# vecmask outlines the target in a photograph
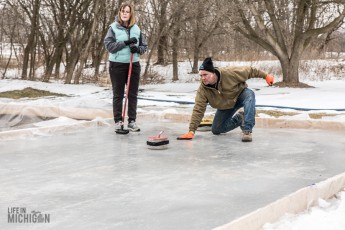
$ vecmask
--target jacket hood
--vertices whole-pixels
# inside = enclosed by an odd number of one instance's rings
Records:
[[[117,26],[121,26],[120,22],[119,24],[118,16],[115,16],[114,22],[116,25]]]

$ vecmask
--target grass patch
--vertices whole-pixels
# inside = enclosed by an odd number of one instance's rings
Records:
[[[5,98],[19,99],[22,98],[37,98],[49,96],[54,96],[63,97],[68,96],[64,94],[54,93],[48,91],[35,89],[30,87],[28,87],[26,88],[21,90],[17,90],[2,92],[0,92],[0,97]]]
[[[292,116],[300,114],[296,112],[285,112],[274,110],[256,110],[256,115],[258,118],[258,114],[261,113],[266,114],[272,116],[276,118],[278,118],[282,116]],[[337,116],[338,114],[325,113],[321,112],[323,113],[310,113],[308,114],[311,119],[322,119],[322,117],[327,116]]]
[[[315,119],[320,119],[325,116],[337,116],[338,114],[321,113],[310,113],[309,116],[310,118]]]
[[[274,110],[256,110],[256,115],[257,117],[259,113],[263,113],[277,118],[283,116],[292,116],[300,114],[296,112],[285,112]]]

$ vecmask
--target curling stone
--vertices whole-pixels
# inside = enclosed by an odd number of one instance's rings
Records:
[[[161,131],[157,136],[152,136],[148,137],[147,144],[148,148],[151,149],[157,150],[166,149],[168,148],[169,140],[167,136],[162,136],[161,134],[165,131]]]

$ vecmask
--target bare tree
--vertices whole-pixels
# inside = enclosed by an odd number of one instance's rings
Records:
[[[71,12],[76,7],[69,7],[65,1],[61,0],[57,1],[53,0],[45,0],[45,8],[47,12],[51,13],[47,15],[42,13],[42,31],[41,35],[42,47],[44,51],[45,57],[45,72],[43,78],[43,82],[49,82],[55,66],[55,77],[57,80],[60,76],[60,66],[62,61],[64,49],[69,38],[71,32],[75,26],[71,19],[71,15],[76,12]]]
[[[88,25],[83,15],[89,10],[90,0],[75,1],[51,0],[46,0],[46,10],[52,14],[52,18],[53,24],[45,26],[49,28],[50,36],[53,40],[53,49],[51,54],[45,58],[49,58],[46,62],[46,68],[43,81],[48,82],[55,67],[56,74],[58,78],[61,63],[65,54],[66,62],[66,72],[68,76],[66,82],[66,83],[70,83],[72,78],[73,72],[79,57],[79,50],[83,49],[82,45],[87,44],[75,42],[76,47],[71,46],[71,39],[86,39],[78,35],[83,35],[84,29],[81,25]],[[51,20],[46,20],[46,22],[51,22]],[[50,52],[46,51],[47,55]]]
[[[167,20],[168,14],[168,9],[167,8],[170,1],[171,0],[159,0],[161,1],[157,1],[158,8],[156,13],[157,15],[156,20],[157,18],[158,26],[158,31],[159,37],[158,41],[157,58],[157,63],[155,64],[165,65],[167,62],[165,56],[167,48],[168,40],[168,31],[165,29],[168,25],[168,18]]]
[[[270,0],[259,0],[255,1],[241,0],[235,0],[236,4],[232,15],[237,14],[239,20],[235,21],[235,27],[242,35],[258,44],[278,58],[281,64],[284,82],[294,84],[299,82],[298,72],[299,62],[304,51],[313,43],[310,43],[320,35],[328,33],[341,25],[345,16],[345,0],[331,0],[327,1],[317,0],[295,0],[297,1],[281,0],[276,1]]]
[[[168,30],[169,30],[168,23],[164,23],[165,27],[163,27],[158,18],[162,18],[160,15],[160,9],[161,5],[159,0],[147,0],[138,5],[138,16],[139,20],[138,23],[141,29],[143,34],[146,36],[148,43],[149,50],[147,56],[146,62],[145,69],[143,73],[143,81],[146,82],[148,75],[151,60],[153,56],[156,51],[159,44],[159,40],[161,40],[161,36],[167,34]],[[160,24],[157,29],[157,23]],[[167,45],[161,45],[161,48],[165,46]],[[169,19],[165,19],[163,20],[169,21]],[[170,12],[169,10],[164,12]],[[169,17],[166,14],[165,17]],[[157,53],[158,56],[158,50]],[[165,57],[160,57],[163,58]]]
[[[173,60],[173,80],[178,80],[178,67],[177,62],[179,54],[184,51],[180,45],[183,39],[181,31],[185,31],[186,22],[192,18],[192,14],[190,14],[190,9],[192,9],[195,4],[193,2],[184,0],[172,1],[165,1],[163,2],[155,0],[149,0],[150,4],[146,4],[140,16],[141,27],[146,35],[148,34],[149,51],[147,57],[145,70],[143,76],[145,83],[150,65],[150,61],[155,52],[157,52],[157,60],[156,64],[166,65],[169,60]],[[170,58],[167,54],[172,53],[172,58]]]
[[[173,74],[173,76],[172,81],[176,81],[179,80],[178,71],[178,59],[181,53],[185,51],[181,48],[182,32],[184,30],[186,21],[191,19],[190,15],[188,15],[188,10],[190,6],[191,8],[191,2],[190,1],[186,1],[180,0],[181,1],[176,1],[172,2],[172,7],[171,7],[173,12],[171,18],[171,25],[172,29],[170,33],[171,37],[171,41],[172,45],[171,46],[172,52]]]
[[[93,18],[91,27],[88,28],[90,28],[88,34],[89,34],[88,39],[85,46],[81,52],[79,61],[79,65],[75,73],[74,82],[75,84],[79,84],[79,80],[81,76],[84,66],[88,59],[90,51],[91,46],[97,31],[97,24],[98,26],[100,16],[99,15],[100,9],[100,5],[99,1],[95,1],[93,7],[91,18]]]
[[[81,54],[82,56],[83,51],[87,46],[90,34],[91,24],[91,16],[89,12],[85,13],[89,16],[83,16],[83,14],[79,15],[77,20],[79,22],[71,35],[68,43],[70,46],[66,51],[66,75],[65,84],[71,84],[73,77],[79,78],[79,76],[75,76],[75,70],[77,67],[79,61],[80,63]],[[83,60],[81,64],[84,64],[86,60]],[[78,78],[75,83],[78,83]],[[84,66],[82,65],[81,69]]]
[[[30,1],[18,0],[19,5],[26,14],[26,15],[29,19],[30,23],[28,24],[29,28],[29,33],[27,37],[27,42],[24,51],[23,63],[21,79],[27,79],[34,80],[35,70],[36,53],[37,45],[37,39],[39,24],[39,12],[41,5],[41,0],[32,0]],[[29,77],[27,71],[29,67]]]
[[[258,0],[254,1],[244,0],[201,0],[197,2],[185,0],[136,0],[132,1],[136,8],[139,26],[148,42],[148,53],[144,55],[146,64],[143,76],[145,82],[152,60],[156,58],[155,62],[161,64],[173,63],[173,81],[178,80],[178,60],[182,58],[190,58],[192,72],[197,72],[199,58],[208,55],[226,60],[247,57],[255,58],[255,54],[267,54],[266,49],[281,61],[284,82],[298,83],[298,71],[299,61],[308,50],[334,50],[341,49],[341,37],[338,29],[342,24],[345,14],[345,0]],[[86,63],[92,60],[91,66],[95,68],[95,79],[97,79],[101,63],[105,61],[107,57],[103,43],[104,37],[117,12],[119,6],[124,0],[106,0],[102,1],[88,0],[69,1],[61,0],[0,0],[8,6],[9,14],[16,17],[4,21],[4,14],[1,23],[1,40],[21,44],[25,55],[14,53],[23,79],[35,79],[35,69],[44,66],[43,81],[49,81],[54,74],[57,79],[64,77],[65,83],[79,83]],[[249,39],[242,39],[238,36],[244,36]],[[60,72],[65,66],[63,76]]]
[[[118,5],[116,5],[116,1],[111,0],[107,0],[105,1],[100,1],[100,7],[98,15],[99,19],[99,23],[97,25],[97,30],[93,35],[93,44],[91,48],[92,63],[92,67],[96,68],[95,69],[95,79],[98,79],[100,68],[101,63],[104,58],[106,51],[103,41],[108,29],[110,24],[114,19],[118,9],[119,9]],[[118,3],[121,4],[121,1]]]
[[[190,31],[189,36],[189,40],[187,37],[186,41],[189,46],[192,47],[191,53],[193,54],[193,60],[192,73],[197,73],[198,69],[198,63],[201,51],[209,39],[217,35],[217,34],[222,28],[222,23],[224,16],[224,10],[220,9],[225,6],[219,3],[215,0],[211,1],[207,0],[201,0],[195,7],[191,9],[192,16],[192,20],[187,25]]]
[[[1,70],[1,79],[4,79],[10,63],[15,49],[13,42],[16,24],[15,26],[15,23],[10,24],[5,22],[9,22],[14,21],[14,16],[8,8],[5,2],[0,2],[0,13],[1,11],[0,18],[1,22],[0,29],[0,43],[1,41],[0,50],[0,69],[4,68],[2,72]],[[3,68],[3,65],[6,60],[6,64]],[[8,53],[8,48],[9,50],[9,56]],[[7,56],[7,61],[6,59]]]

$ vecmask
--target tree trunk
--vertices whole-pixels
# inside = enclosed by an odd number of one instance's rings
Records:
[[[172,49],[173,73],[173,77],[172,81],[177,81],[179,80],[178,75],[178,53],[179,47],[180,31],[180,26],[178,25],[176,25],[174,29],[174,31],[172,41]]]
[[[167,26],[167,10],[168,1],[164,0],[166,1],[163,1],[161,6],[160,9],[160,15],[158,23],[159,23],[159,29],[158,33],[159,39],[158,38],[157,63],[155,64],[164,65],[166,64],[165,52],[168,40],[167,38],[168,38],[165,31],[165,27]]]
[[[60,78],[60,66],[61,64],[64,51],[64,47],[65,47],[68,40],[69,40],[72,29],[73,28],[67,28],[67,31],[65,31],[64,25],[65,19],[60,19],[62,24],[58,26],[60,27],[58,30],[57,39],[56,37],[55,44],[53,54],[51,60],[47,65],[47,67],[45,71],[43,81],[47,83],[50,79],[53,72],[55,66],[55,79]],[[66,32],[66,36],[64,33]]]
[[[54,77],[56,80],[60,79],[60,67],[62,63],[60,62],[62,62],[62,58],[63,52],[59,52],[55,64],[55,70]]]
[[[288,75],[284,78],[284,75],[283,77],[287,83],[299,83],[299,76],[298,72],[299,66],[299,59],[290,59],[290,61],[288,67],[287,66],[289,73],[288,71]]]
[[[279,59],[282,69],[282,71],[284,82],[289,83],[299,83],[298,70],[299,66],[299,62],[297,59],[285,58],[283,59]]]
[[[44,74],[43,81],[44,82],[49,82],[51,76],[53,71],[54,67],[58,61],[59,59],[59,55],[63,52],[62,48],[57,47],[52,57],[49,62],[46,66],[47,66]]]
[[[74,42],[76,38],[72,38],[77,36],[76,35],[72,35],[70,56],[69,54],[68,59],[65,72],[66,73],[65,84],[71,84],[72,81],[75,68],[78,63],[79,58],[80,56],[79,51],[79,47],[75,44],[79,42],[78,40],[76,43]],[[85,35],[84,37],[86,37]]]
[[[66,67],[66,71],[65,69],[66,75],[65,84],[71,84],[75,67],[77,65],[79,56],[78,52],[77,52],[73,54],[72,54],[68,63]]]
[[[1,79],[4,79],[8,68],[11,61],[14,48],[13,43],[13,38],[11,35],[10,42],[10,55],[5,66],[4,73],[3,71]]]
[[[173,49],[172,57],[173,59],[173,76],[172,81],[177,81],[179,80],[178,73],[178,56],[176,50],[177,49]]]
[[[29,79],[30,80],[32,81],[35,80],[35,67],[36,55],[36,51],[35,49],[31,51],[30,64]],[[36,47],[36,44],[33,46]]]
[[[200,51],[199,47],[197,43],[194,44],[193,57],[193,62],[192,73],[198,73],[198,64]]]
[[[29,41],[24,50],[23,58],[23,62],[22,71],[21,78],[22,80],[26,80],[27,78],[27,71],[29,64]]]
[[[165,65],[167,62],[165,57],[165,53],[167,41],[167,36],[161,36],[158,43],[157,57],[157,61],[156,64],[161,65]]]
[[[24,55],[22,73],[21,79],[26,80],[28,77],[27,70],[29,66],[31,69],[31,74],[33,66],[29,65],[30,53],[31,55],[31,59],[34,58],[33,52],[35,52],[36,48],[35,39],[38,32],[39,24],[38,26],[39,20],[39,19],[40,0],[35,0],[34,3],[32,11],[32,16],[30,21],[31,23],[30,31],[27,44],[24,50]],[[35,62],[35,60],[31,60],[31,64]],[[29,76],[30,79],[33,76]],[[24,5],[23,8],[25,7]]]

